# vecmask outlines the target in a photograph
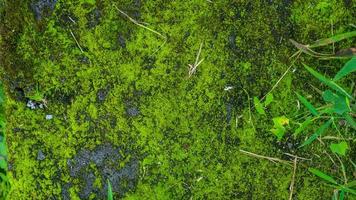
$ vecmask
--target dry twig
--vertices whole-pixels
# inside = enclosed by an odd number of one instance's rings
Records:
[[[286,160],[282,160],[282,159],[271,157],[260,155],[250,152],[243,150],[240,149],[240,153],[241,152],[248,155],[258,158],[266,159],[274,163],[277,162],[279,162],[284,164],[291,165],[291,162]]]
[[[200,59],[201,50],[202,50],[203,43],[201,43],[200,46],[199,50],[196,57],[195,63],[192,65],[193,64],[188,64],[189,68],[189,77],[190,77],[195,73],[198,66],[202,63],[204,59]]]
[[[296,156],[294,160],[293,164],[294,163],[293,167],[293,171],[292,180],[290,186],[290,193],[289,200],[292,200],[294,187],[295,179],[296,172],[297,166],[297,158]]]

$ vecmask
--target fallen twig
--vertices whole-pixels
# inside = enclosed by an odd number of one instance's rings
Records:
[[[259,158],[266,159],[270,161],[275,163],[276,162],[285,163],[283,164],[291,165],[292,162],[290,161],[284,160],[277,158],[271,157],[260,155],[250,152],[243,150],[240,149],[240,152],[244,153],[251,156]]]
[[[70,32],[76,43],[82,53],[84,53],[78,41],[72,31],[70,29]]]
[[[290,187],[290,193],[289,200],[292,200],[294,187],[295,179],[296,172],[297,166],[297,158],[296,156],[294,160],[293,164],[294,162],[293,169],[293,173],[291,182]]]
[[[289,156],[295,158],[303,160],[310,160],[308,161],[312,160],[312,159],[300,157],[289,153],[284,153],[284,154]]]
[[[166,37],[160,33],[142,24],[138,22],[134,19],[132,18],[127,14],[121,10],[115,5],[113,5],[118,11],[126,17],[132,22],[137,25],[151,32],[156,34],[161,37],[161,38],[166,39]]]
[[[201,59],[199,60],[203,44],[202,42],[200,45],[200,47],[197,54],[195,62],[192,66],[192,64],[188,64],[189,68],[189,72],[188,73],[190,78],[193,74],[194,74],[198,66],[202,63],[204,59]]]

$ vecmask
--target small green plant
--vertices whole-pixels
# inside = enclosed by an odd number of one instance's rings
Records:
[[[258,113],[262,115],[266,115],[265,108],[266,107],[271,103],[272,103],[274,98],[273,97],[272,93],[268,93],[267,97],[266,95],[266,99],[263,103],[256,97],[253,98],[254,102],[255,108],[257,112]]]
[[[6,199],[10,186],[7,174],[7,147],[6,142],[5,123],[6,125],[4,113],[5,97],[1,82],[0,83],[0,199]]]
[[[46,102],[44,94],[40,89],[39,85],[38,83],[34,92],[32,94],[26,95],[27,98],[36,102],[40,102],[44,103]]]
[[[329,185],[337,190],[334,191],[333,200],[344,200],[346,194],[356,195],[356,180],[344,184],[340,184],[332,177],[317,169],[313,168],[309,168],[309,172],[310,172],[315,175],[322,179],[328,183],[332,185]]]
[[[304,97],[297,93],[297,96],[300,102],[309,110],[312,115],[307,118],[300,126],[295,132],[295,135],[299,134],[302,131],[312,122],[316,120],[323,119],[327,119],[327,121],[321,126],[317,129],[315,133],[308,138],[301,146],[302,147],[310,144],[327,130],[331,125],[340,133],[339,129],[336,123],[335,124],[336,120],[342,120],[346,121],[351,128],[356,130],[356,124],[354,121],[352,116],[355,115],[354,104],[355,104],[353,96],[347,92],[347,90],[340,86],[337,82],[339,80],[355,71],[356,71],[356,57],[354,57],[344,65],[344,66],[336,75],[332,80],[327,78],[310,67],[304,64],[305,69],[311,74],[324,84],[328,86],[330,89],[324,91],[322,95],[325,105],[317,109]],[[345,152],[338,151],[334,152],[343,154]],[[336,150],[335,149],[335,144],[332,149]]]
[[[112,187],[110,182],[108,178],[107,182],[108,186],[107,197],[108,200],[113,200],[113,196]]]

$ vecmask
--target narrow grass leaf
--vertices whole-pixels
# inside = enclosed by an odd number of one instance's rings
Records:
[[[305,130],[305,128],[309,126],[312,122],[312,118],[310,117],[308,118],[301,124],[300,125],[295,131],[294,134],[295,137],[299,135],[301,132]]]
[[[300,96],[297,92],[296,94],[298,98],[304,106],[308,108],[311,113],[315,116],[318,116],[319,114],[315,107],[305,98],[301,95]]]
[[[350,193],[356,195],[356,190],[346,187],[342,185],[341,185],[337,187],[339,190],[343,190],[348,193]]]
[[[318,40],[311,45],[309,46],[312,47],[310,48],[323,46],[338,42],[339,41],[349,38],[354,37],[356,36],[356,31],[351,31],[353,32],[348,32],[339,34],[332,37]]]
[[[266,114],[263,106],[259,99],[256,97],[254,97],[254,102],[255,108],[258,113],[262,115],[265,115]]]
[[[320,127],[319,128],[316,132],[303,143],[300,147],[302,147],[308,145],[314,141],[317,137],[324,133],[326,129],[330,126],[333,120],[334,119],[331,119],[329,120]]]
[[[107,198],[109,200],[113,200],[113,195],[112,188],[111,184],[109,180],[107,180],[108,187]]]
[[[335,76],[333,80],[336,81],[337,81],[351,73],[356,71],[356,57],[354,57],[346,63],[343,67]]]
[[[339,197],[339,200],[344,200],[345,192],[344,190],[341,190]]]
[[[330,183],[338,185],[336,184],[338,184],[334,178],[317,169],[313,168],[308,168],[308,171],[317,176],[321,178]]]
[[[351,127],[356,130],[356,122],[354,121],[352,116],[348,113],[344,113],[344,115],[343,116]]]
[[[351,188],[356,186],[356,180],[349,182],[347,182],[349,183],[345,186]]]
[[[304,66],[309,72],[323,83],[325,84],[336,91],[346,96],[350,99],[353,99],[353,97],[349,94],[341,87],[332,81],[322,75],[316,71],[305,64],[303,64]]]

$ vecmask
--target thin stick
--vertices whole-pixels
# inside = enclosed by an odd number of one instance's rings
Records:
[[[347,185],[348,180],[347,179],[345,167],[343,163],[339,157],[339,156],[335,154],[335,155],[339,161],[341,165],[342,171],[343,177],[344,175],[344,184]]]
[[[161,37],[161,38],[166,39],[166,37],[160,33],[138,22],[134,19],[132,18],[127,14],[121,10],[114,4],[112,5],[122,14],[126,17],[132,22],[137,25],[151,32],[156,34]]]
[[[70,32],[76,43],[82,53],[84,53],[78,41],[71,30],[70,31]]]
[[[241,152],[248,155],[258,158],[266,159],[274,163],[277,162],[279,162],[285,164],[290,165],[291,162],[289,161],[284,160],[277,158],[271,157],[260,155],[250,152],[243,150],[240,149],[240,153]]]
[[[308,161],[312,160],[312,159],[300,157],[289,153],[284,153],[284,154],[289,156],[295,158],[303,160],[310,160]]]
[[[203,43],[201,43],[196,57],[195,63],[193,65],[189,64],[189,77],[191,77],[195,72],[197,68],[204,60],[204,59],[199,60],[200,58],[201,51],[203,46]]]
[[[292,200],[294,187],[295,179],[296,172],[297,166],[297,158],[294,159],[293,171],[292,180],[290,186],[290,193],[289,200]]]
[[[334,35],[334,29],[333,22],[331,19],[331,33],[333,37]],[[332,45],[333,49],[333,54],[335,54],[335,44],[333,41]]]
[[[331,154],[328,154],[325,150],[324,152],[329,158],[335,166],[337,166],[335,162],[330,155]],[[319,158],[320,158],[320,157],[319,156]]]
[[[249,121],[252,125],[253,130],[256,131],[254,124],[252,120],[251,104],[250,101],[251,101],[250,96],[246,89],[244,87],[243,90],[246,94],[248,98],[249,110]]]
[[[296,55],[296,57],[292,62],[291,64],[281,77],[279,79],[269,92],[268,92],[263,96],[261,100],[262,100],[277,87],[279,83],[280,83],[290,70],[294,64],[297,59],[298,59],[302,52],[300,50]],[[293,56],[294,58],[294,55]]]

